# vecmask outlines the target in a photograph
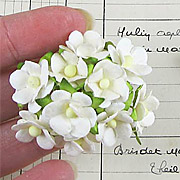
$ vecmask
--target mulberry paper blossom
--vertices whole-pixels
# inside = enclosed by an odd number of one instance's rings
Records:
[[[43,110],[42,114],[42,118],[48,123],[49,123],[51,128],[59,135],[63,136],[65,141],[72,140],[76,140],[80,138],[85,137],[89,132],[91,127],[95,125],[97,118],[95,110],[91,107],[92,102],[90,97],[80,92],[73,93],[72,96],[69,92],[62,90],[57,90],[52,93],[51,98],[53,102],[47,105]]]
[[[98,116],[98,133],[96,136],[96,140],[103,143],[106,146],[113,146],[116,142],[117,136],[120,138],[129,138],[132,134],[132,129],[131,124],[133,121],[134,120],[130,117],[130,113],[127,111],[123,111],[123,110],[125,106],[123,103],[119,102],[120,103],[114,103],[110,106],[104,110],[106,111],[101,113]]]
[[[130,39],[126,38],[122,38],[117,45],[116,48],[114,46],[110,45],[108,46],[108,50],[112,59],[113,62],[118,64],[123,68],[126,70],[127,78],[128,81],[134,84],[142,84],[143,82],[143,81],[140,76],[144,76],[148,74],[152,71],[152,68],[148,65],[147,64],[147,53],[144,48],[140,47],[134,47],[132,44]]]
[[[53,138],[47,129],[48,128],[48,124],[46,124],[40,120],[39,121],[37,117],[35,114],[31,113],[28,111],[20,111],[19,114],[22,119],[18,120],[16,124],[11,127],[11,129],[17,131],[16,135],[16,139],[21,142],[27,143],[32,141],[35,137],[37,142],[37,143],[41,148],[46,149],[51,149],[55,146],[55,142]]]
[[[79,140],[66,142],[64,146],[64,150],[67,155],[73,156],[77,156],[81,154],[83,152],[91,153],[92,152],[95,150],[95,146],[93,142],[92,142],[86,137],[80,139]]]
[[[89,89],[93,91],[95,97],[100,97],[105,98],[105,100],[102,104],[101,107],[106,107],[109,105],[110,101],[120,98],[121,98],[123,102],[127,100],[129,95],[129,90],[127,85],[126,84],[125,78],[126,78],[124,70],[118,65],[108,60],[104,60],[99,62],[98,62],[95,67],[92,74],[88,77],[85,83],[85,86],[86,90],[90,90]]]
[[[86,63],[81,59],[83,58],[78,58],[75,54],[69,51],[63,51],[60,56],[58,53],[54,53],[52,57],[51,58],[51,66],[52,72],[51,76],[54,76],[58,82],[61,82],[62,79],[65,78],[70,82],[74,82],[74,81],[82,79],[87,77],[88,73],[87,67]]]
[[[46,96],[46,95],[50,93],[53,87],[54,83],[51,81],[48,82],[48,77],[49,73],[48,68],[48,63],[45,59],[39,64],[29,61],[25,61],[25,63],[20,70],[17,70],[10,75],[10,83],[12,87],[16,90],[12,97],[12,99],[16,102],[21,104],[25,104],[29,103],[28,106],[29,110],[34,113],[40,110],[41,107],[35,102],[36,97],[37,98],[42,98]]]
[[[68,41],[66,41],[67,46],[78,56],[83,58],[94,57],[100,60],[106,58],[109,54],[109,52],[105,50],[104,51],[105,42],[102,38],[97,32],[93,31],[86,31],[83,36],[82,33],[78,31],[73,31],[70,35]]]
[[[154,123],[155,117],[153,111],[157,110],[157,109],[159,105],[159,101],[156,97],[152,95],[152,90],[149,94],[148,96],[146,93],[146,84],[144,84],[142,88],[139,92],[136,103],[135,108],[136,106],[137,118],[137,122],[136,124],[139,132],[142,133],[143,128],[146,127],[150,126]]]

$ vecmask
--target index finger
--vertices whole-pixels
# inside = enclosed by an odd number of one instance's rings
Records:
[[[3,17],[0,18],[0,22],[1,46],[1,71],[7,68],[11,65],[16,65],[18,61],[22,61],[26,59],[34,59],[41,56],[45,53],[49,51],[53,51],[57,50],[59,44],[64,44],[64,43],[68,36],[72,31],[77,30],[83,32],[92,25],[92,21],[91,17],[87,12],[83,10],[78,10],[66,7],[58,6],[51,6],[30,11],[16,14]]]

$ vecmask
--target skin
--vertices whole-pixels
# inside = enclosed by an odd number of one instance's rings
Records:
[[[10,129],[12,125],[16,123],[16,120],[12,119],[18,115],[18,109],[16,104],[11,99],[11,97],[14,92],[13,88],[9,85],[9,76],[16,68],[17,63],[26,60],[32,60],[36,61],[36,59],[42,56],[49,51],[57,52],[59,44],[64,44],[71,32],[75,30],[81,31],[82,33],[86,31],[90,23],[87,19],[87,12],[85,15],[81,9],[81,11],[70,8],[58,6],[46,7],[30,11],[2,17],[0,17],[0,33],[1,37],[0,42],[1,46],[0,57],[0,63],[1,61],[0,70],[1,107],[0,112],[1,119],[0,132],[0,161],[1,165],[0,172],[0,176],[6,175],[26,166],[48,154],[56,150],[54,149],[49,151],[39,148],[36,143],[35,140],[27,144],[18,142],[15,138],[15,133]],[[22,177],[18,177],[17,180],[27,178],[31,180],[36,179],[48,179],[49,175],[53,175],[53,180],[66,180],[70,180],[74,179],[74,174],[72,168],[67,162],[58,160],[52,160],[42,164],[23,174]]]

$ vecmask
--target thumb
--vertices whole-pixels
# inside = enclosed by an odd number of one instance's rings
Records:
[[[1,51],[0,58],[1,56],[1,70],[8,68],[13,65],[16,65],[18,61],[22,61],[26,59],[34,59],[39,57],[49,51],[56,51],[59,44],[64,44],[68,36],[72,31],[77,30],[83,32],[92,27],[92,19],[90,15],[86,11],[74,9],[66,7],[58,6],[51,6],[30,11],[11,15],[2,17],[0,17]]]

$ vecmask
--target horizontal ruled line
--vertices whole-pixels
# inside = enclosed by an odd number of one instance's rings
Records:
[[[170,136],[166,135],[149,135],[147,136],[143,135],[138,137],[144,139],[148,139],[153,138],[151,139],[156,138],[180,138],[180,135],[168,135]],[[130,137],[133,138],[137,138],[134,136]]]
[[[131,18],[123,19],[112,19],[108,18],[104,20],[109,21],[159,21],[157,22],[162,21],[180,21],[180,19],[179,18],[171,19],[149,19],[151,18],[147,19],[139,19],[141,18],[137,19],[139,18],[135,19],[129,19]],[[102,21],[102,19],[97,19],[95,19],[99,21],[100,20]]]

